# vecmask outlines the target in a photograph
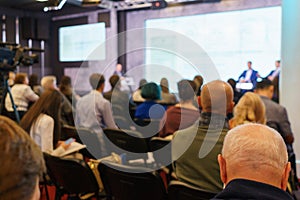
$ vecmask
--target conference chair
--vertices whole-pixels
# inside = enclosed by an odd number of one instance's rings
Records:
[[[167,166],[172,163],[171,156],[171,141],[172,140],[159,137],[154,137],[150,139],[149,145],[150,151],[153,152],[153,156],[156,164],[159,166]]]
[[[141,158],[145,160],[148,158],[147,154],[149,150],[147,139],[143,138],[143,137],[139,132],[130,130],[110,129],[108,127],[107,129],[103,129],[105,136],[109,139],[112,144],[108,146],[110,146],[110,152],[114,152],[118,154],[127,153],[127,160],[136,159]]]
[[[136,130],[142,134],[143,136],[143,137],[151,139],[149,138],[153,137],[158,136],[158,134],[160,130],[160,119],[143,119],[135,118],[134,121]]]
[[[96,179],[92,171],[88,165],[82,160],[67,158],[63,158],[52,156],[44,152],[44,157],[47,169],[47,173],[54,184],[56,188],[55,200],[60,200],[63,195],[66,194],[70,197],[73,196],[73,197],[94,196],[100,199],[99,192],[99,187]]]
[[[162,171],[166,176],[166,182],[169,183],[172,178],[173,167],[172,167],[171,148],[171,140],[169,139],[162,138],[158,137],[154,137],[150,139],[149,145],[150,151],[153,153],[154,163],[156,167],[160,168],[159,172],[160,171]]]
[[[63,125],[61,128],[61,140],[66,140],[70,138],[74,138],[78,143],[82,143],[82,141],[80,139],[79,135],[78,135],[76,127],[68,125]]]
[[[98,159],[102,157],[101,151],[100,148],[101,145],[97,133],[87,128],[79,127],[81,128],[73,127],[75,126],[64,125],[61,130],[61,140],[66,140],[70,138],[74,138],[77,142],[86,145],[86,148],[79,151],[84,157],[89,158]]]
[[[212,198],[217,194],[215,193],[214,193],[202,190],[198,188],[196,188],[185,183],[178,181],[171,181],[168,188],[168,200],[207,200]]]
[[[101,175],[105,190],[109,200],[113,199],[116,200],[163,200],[167,198],[166,189],[160,176],[154,171],[154,172],[147,168],[124,165],[119,164],[106,161],[102,161],[98,166],[98,169]]]

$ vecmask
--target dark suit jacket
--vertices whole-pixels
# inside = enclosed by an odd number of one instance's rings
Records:
[[[275,125],[276,127],[271,126],[274,128],[281,134],[284,139],[289,135],[293,135],[288,117],[287,112],[285,108],[279,104],[273,101],[266,97],[262,96],[261,97],[262,101],[263,101],[266,108],[266,112],[267,124],[269,123],[271,125]]]
[[[254,181],[247,180],[243,179],[236,179],[229,182],[223,191],[216,195],[212,200],[217,200],[224,199],[228,200],[232,199],[236,200],[243,199],[247,199],[268,200],[292,200],[293,198],[286,192],[278,188],[271,185],[266,184]]]

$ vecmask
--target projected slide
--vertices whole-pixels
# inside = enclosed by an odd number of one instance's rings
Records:
[[[62,62],[69,62],[91,60],[105,60],[105,45],[104,43],[106,38],[105,35],[106,30],[105,29],[105,23],[93,23],[95,24],[90,24],[71,26],[63,27],[59,28],[59,60]]]
[[[159,44],[168,46],[175,52],[171,52],[158,49],[150,49],[146,51],[146,63],[145,76],[147,80],[151,80],[158,82],[163,75],[170,80],[172,86],[176,91],[176,79],[180,76],[185,78],[192,79],[199,71],[189,62],[190,58],[204,58],[207,54],[213,63],[220,78],[225,81],[230,78],[238,79],[239,75],[247,68],[247,61],[252,61],[254,69],[259,71],[260,76],[266,76],[274,67],[275,60],[280,59],[281,37],[281,7],[270,7],[265,8],[237,11],[179,17],[171,18],[153,19],[145,21],[145,28],[165,29],[177,32],[184,35],[203,49],[203,52],[197,50],[197,52],[185,47],[179,36],[158,34],[153,34],[146,30],[146,45],[149,47]],[[200,64],[200,73],[205,77],[209,76],[209,71],[205,70],[205,64]],[[185,49],[184,55],[190,55],[187,60],[176,53],[181,51]],[[161,65],[166,66],[165,70],[157,70],[156,65]],[[167,69],[168,67],[175,72],[174,76]]]

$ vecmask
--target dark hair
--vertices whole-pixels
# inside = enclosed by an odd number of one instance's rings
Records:
[[[178,82],[177,85],[180,99],[184,101],[187,100],[193,100],[195,96],[196,85],[194,81],[188,80],[182,80]]]
[[[102,83],[103,85],[105,81],[105,79],[103,75],[98,73],[95,73],[91,75],[89,79],[90,83],[90,85],[91,85],[93,89],[97,89],[101,87]]]
[[[60,83],[59,88],[62,93],[67,96],[68,95],[72,95],[72,92],[71,79],[69,76],[62,76]]]
[[[248,61],[248,64],[249,62],[252,66],[252,61]]]
[[[30,74],[29,81],[29,86],[33,89],[34,86],[38,85],[38,78],[37,74],[32,74],[31,76]]]
[[[152,82],[145,84],[142,88],[141,92],[141,96],[145,99],[150,100],[157,100],[161,99],[161,92],[160,88],[156,83]]]
[[[141,79],[139,82],[139,89],[141,89],[146,83],[147,85],[147,80],[145,79]]]
[[[275,61],[280,64],[282,62],[279,60]]]
[[[0,116],[0,160],[1,166],[0,175],[0,179],[2,183],[0,185],[0,199],[11,199],[26,200],[31,199],[34,193],[36,186],[38,177],[45,171],[45,167],[43,158],[43,154],[38,146],[22,128],[13,121],[4,116]]]
[[[120,79],[121,78],[117,75],[112,75],[109,80],[109,81],[111,85],[111,86],[113,90],[118,83]]]
[[[23,84],[26,78],[27,78],[27,74],[25,73],[20,73],[16,74],[16,76],[14,82],[16,84]]]
[[[53,146],[55,147],[60,138],[60,130],[61,126],[60,117],[60,107],[62,103],[63,97],[61,93],[59,91],[50,89],[51,90],[46,90],[27,112],[22,119],[20,123],[21,127],[29,133],[30,133],[31,126],[35,123],[35,122],[41,113],[46,114],[53,118],[54,122],[53,142]]]
[[[268,79],[262,79],[262,80],[256,83],[256,88],[257,90],[261,90],[266,89],[273,85],[272,81],[271,81]]]
[[[229,83],[233,89],[234,91],[236,88],[236,81],[232,78],[231,78],[227,80],[227,83]]]

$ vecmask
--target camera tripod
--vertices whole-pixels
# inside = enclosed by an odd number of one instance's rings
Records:
[[[0,71],[0,106],[0,115],[6,114],[5,111],[6,111],[5,106],[5,100],[8,93],[14,112],[15,118],[18,124],[20,121],[20,119],[19,114],[17,110],[17,108],[14,102],[11,92],[10,86],[8,84],[8,73],[4,74],[6,73]]]

